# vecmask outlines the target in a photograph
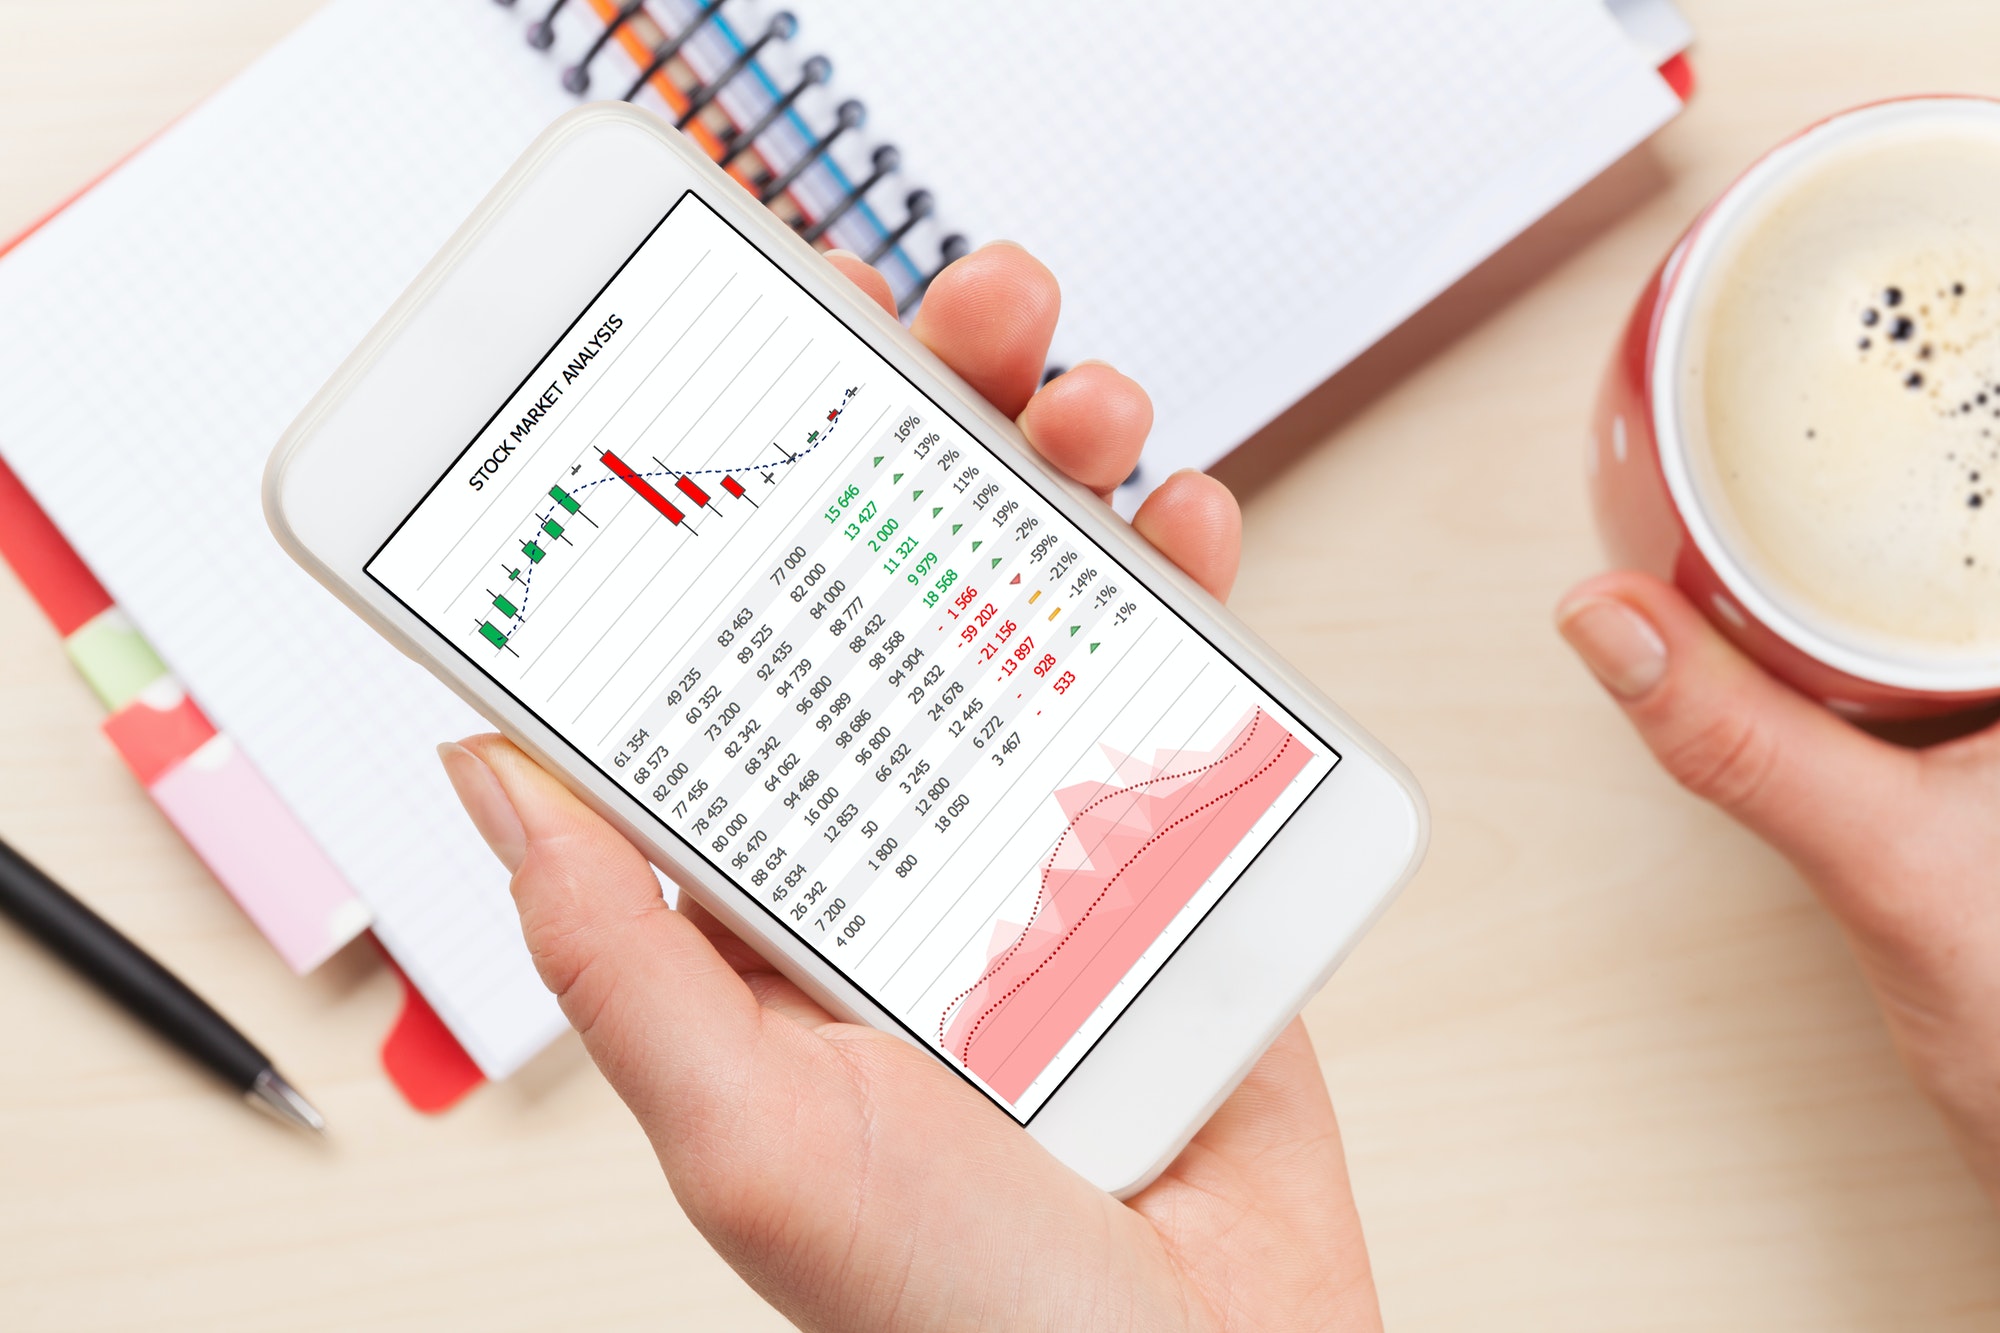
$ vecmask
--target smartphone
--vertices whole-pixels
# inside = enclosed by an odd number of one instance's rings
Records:
[[[894,1033],[929,1052],[1089,1180],[1122,1195],[1150,1182],[1220,1103],[1413,871],[1426,841],[1426,807],[1408,772],[1090,494],[1048,468],[1004,418],[680,135],[643,112],[613,103],[573,111],[538,140],[293,425],[269,462],[263,498],[283,547],[348,606],[457,692],[638,845],[666,874],[837,1015]]]

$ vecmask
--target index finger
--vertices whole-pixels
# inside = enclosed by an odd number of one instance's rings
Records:
[[[1019,417],[1038,389],[1060,308],[1060,292],[1052,274],[1020,246],[1005,241],[991,243],[949,265],[931,283],[911,327],[919,339],[1009,418]],[[895,300],[882,274],[848,251],[826,251],[828,261],[888,313],[895,314]]]
[[[993,242],[949,265],[931,283],[911,327],[918,338],[1010,420],[1019,417],[1039,386],[1061,305],[1060,290],[1051,272],[1021,247],[1009,242]]]

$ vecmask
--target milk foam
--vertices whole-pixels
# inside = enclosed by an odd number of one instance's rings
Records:
[[[1976,123],[1880,130],[1802,165],[1717,256],[1698,293],[1682,401],[1695,488],[1716,530],[1749,576],[1781,606],[1823,634],[1868,653],[1930,662],[2000,662],[2000,220],[2000,130]]]

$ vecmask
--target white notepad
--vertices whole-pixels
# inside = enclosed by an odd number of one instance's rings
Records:
[[[946,225],[1021,241],[1056,272],[1066,295],[1056,359],[1102,357],[1138,379],[1153,396],[1157,421],[1137,479],[1118,498],[1126,512],[1175,468],[1206,467],[1373,343],[1676,113],[1680,103],[1597,0],[1340,0],[1219,8],[1118,0],[1018,0],[981,6],[976,53],[933,21],[931,0],[873,0],[829,7],[798,50],[825,49],[934,190]]]
[[[486,1073],[503,1077],[548,1041],[562,1020],[530,967],[501,872],[451,800],[432,747],[483,725],[440,686],[374,636],[284,558],[264,529],[257,495],[263,459],[288,422],[534,134],[577,100],[556,80],[601,24],[584,0],[566,6],[550,53],[523,43],[524,11],[483,0],[338,0],[0,263],[0,451],[214,718],[242,746],[373,908],[381,938]],[[1058,355],[1109,358],[1150,385],[1160,414],[1146,477],[1212,461],[1661,124],[1679,105],[1596,0],[1289,0],[1242,13],[1186,6],[998,0],[945,12],[914,0],[805,7],[796,39],[773,43],[716,104],[755,119],[820,50],[833,57],[835,81],[808,89],[769,135],[776,168],[808,148],[841,99],[863,97],[871,114],[796,186],[808,215],[834,207],[892,141],[903,163],[828,235],[862,249],[902,226],[909,189],[926,186],[935,204],[880,260],[899,293],[913,295],[948,233],[1023,240],[1050,262],[1066,286]],[[751,0],[733,0],[687,49],[695,71],[714,76],[768,20]],[[636,69],[616,40],[592,63],[593,96],[621,93]],[[694,12],[693,0],[660,0],[657,14],[670,28]]]

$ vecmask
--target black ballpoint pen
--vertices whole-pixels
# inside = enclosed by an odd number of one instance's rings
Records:
[[[148,954],[0,840],[0,909],[119,1002],[124,1008],[241,1091],[249,1101],[286,1122],[323,1134],[325,1119],[273,1069],[271,1061],[210,1006]]]

